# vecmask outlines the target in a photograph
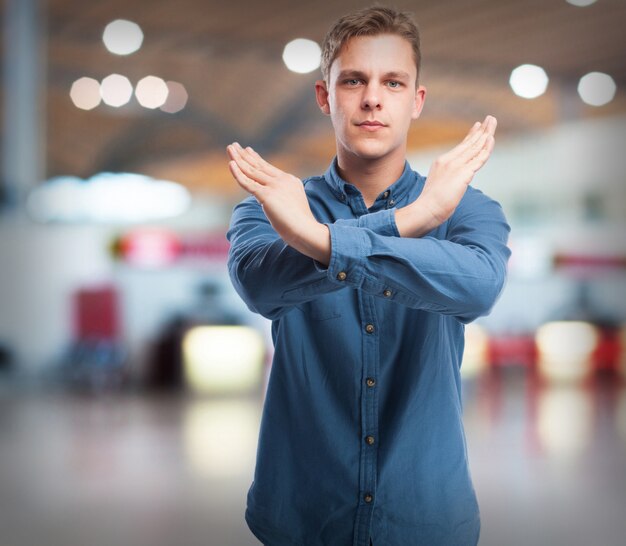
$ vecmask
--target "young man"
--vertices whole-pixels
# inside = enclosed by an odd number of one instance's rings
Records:
[[[418,83],[420,56],[418,30],[409,16],[386,8],[367,8],[338,20],[323,43],[322,79],[315,84],[316,97],[321,111],[331,117],[338,153],[325,174],[302,181],[272,166],[250,148],[229,145],[230,169],[237,183],[252,195],[235,207],[227,237],[230,241],[229,272],[235,287],[250,309],[271,319],[275,352],[262,419],[255,475],[248,496],[246,519],[252,532],[266,545],[353,546],[461,546],[477,544],[480,526],[479,512],[469,472],[462,418],[460,368],[464,339],[464,324],[489,311],[502,289],[509,253],[507,242],[509,228],[498,204],[467,184],[493,151],[496,120],[490,116],[473,126],[462,143],[435,161],[426,179],[411,169],[405,159],[409,124],[420,115],[427,90]]]

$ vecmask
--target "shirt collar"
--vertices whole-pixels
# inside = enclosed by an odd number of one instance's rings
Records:
[[[416,183],[416,173],[413,172],[408,162],[405,159],[405,165],[402,175],[392,184],[380,193],[370,209],[371,212],[379,209],[390,208],[394,207],[407,193]],[[331,163],[325,174],[325,179],[334,194],[340,201],[349,204],[353,209],[357,202],[364,206],[361,193],[355,185],[349,183],[342,179],[338,172],[336,156]]]

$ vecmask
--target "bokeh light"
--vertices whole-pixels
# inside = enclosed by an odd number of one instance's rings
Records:
[[[593,410],[590,398],[584,391],[574,386],[562,386],[557,388],[547,389],[541,392],[538,402],[538,419],[537,423],[538,435],[543,448],[552,456],[561,457],[568,457],[578,455],[590,446],[592,440],[593,420]]]
[[[475,323],[470,323],[465,328],[465,345],[461,369],[461,373],[462,377],[467,378],[477,376],[487,369],[488,360],[489,338],[485,328]]]
[[[78,108],[85,110],[90,110],[98,106],[102,99],[100,92],[100,83],[95,79],[87,77],[82,77],[75,81],[72,85],[70,92],[70,97],[74,105]]]
[[[538,66],[530,64],[524,64],[514,69],[511,74],[509,81],[511,87],[515,94],[523,98],[531,99],[539,97],[546,91],[549,79],[544,69]]]
[[[245,401],[239,400],[197,400],[188,406],[184,414],[183,431],[185,456],[194,470],[204,477],[218,478],[224,480],[249,471],[253,464],[257,438],[258,426],[257,409],[253,401]]]
[[[542,375],[549,380],[558,381],[578,381],[588,377],[592,370],[592,353],[596,349],[599,339],[599,334],[596,327],[589,323],[578,321],[560,321],[543,324],[537,331],[536,340],[538,355],[538,368]]]
[[[132,173],[109,173],[97,174],[88,180],[70,176],[56,177],[37,187],[30,193],[27,202],[27,209],[30,216],[37,221],[104,223],[114,222],[133,223],[175,217],[185,212],[190,207],[191,197],[186,188],[174,182],[163,180],[156,180],[144,175]]]
[[[581,7],[585,7],[593,4],[598,0],[566,0],[567,2],[568,3],[574,6]]]
[[[105,28],[102,38],[107,49],[112,53],[118,55],[128,55],[137,51],[141,47],[143,40],[143,33],[140,27],[134,22],[122,19],[118,19],[108,24]]]
[[[248,391],[260,384],[265,351],[264,341],[257,330],[245,326],[198,326],[188,331],[182,341],[185,379],[188,385],[197,391],[222,393]]]
[[[127,104],[132,96],[133,90],[132,86],[128,78],[119,74],[111,74],[103,79],[100,87],[100,91],[102,99],[108,106],[118,107]]]
[[[168,87],[163,79],[153,76],[147,76],[138,81],[135,91],[135,95],[139,103],[145,108],[154,109],[161,107],[166,101],[169,91]]]
[[[302,38],[298,38],[290,42],[285,46],[282,57],[285,64],[289,70],[298,73],[309,73],[319,68],[321,61],[321,50],[319,45],[315,42],[311,40]]]
[[[174,81],[167,81],[166,84],[168,88],[168,94],[165,103],[159,108],[163,111],[169,113],[175,113],[184,109],[188,100],[188,94],[185,87],[181,83]]]
[[[593,106],[602,106],[612,101],[615,95],[617,87],[615,82],[612,77],[607,74],[599,72],[591,72],[581,78],[578,85],[578,92],[582,100],[587,104]]]

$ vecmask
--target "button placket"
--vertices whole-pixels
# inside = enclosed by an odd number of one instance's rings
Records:
[[[356,527],[357,531],[356,539],[359,544],[368,539],[373,515],[374,503],[377,484],[378,434],[378,426],[377,389],[373,388],[377,383],[379,343],[377,327],[376,296],[360,293],[359,298],[359,304],[364,350],[363,369],[361,409],[361,430],[365,432],[360,439],[361,444],[359,465],[361,476],[360,484],[361,505],[357,513]]]

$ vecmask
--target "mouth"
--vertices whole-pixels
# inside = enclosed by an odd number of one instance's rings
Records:
[[[376,120],[367,120],[360,123],[355,124],[361,128],[368,131],[375,131],[383,128],[387,126],[386,125]]]

